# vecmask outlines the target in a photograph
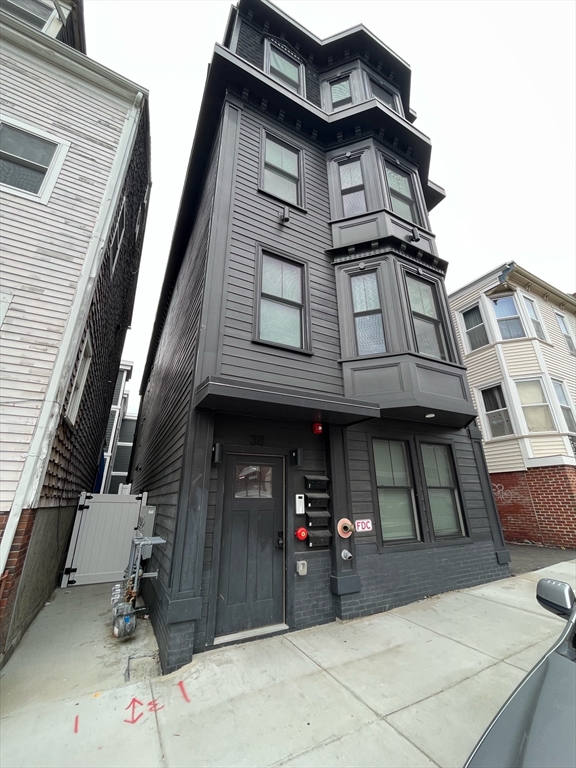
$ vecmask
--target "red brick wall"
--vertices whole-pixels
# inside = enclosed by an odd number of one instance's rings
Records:
[[[3,579],[1,588],[2,594],[0,601],[0,653],[3,652],[9,628],[10,621],[18,589],[18,584],[22,573],[35,519],[35,510],[23,510],[7,562],[7,576]],[[0,531],[3,536],[6,525],[8,514],[0,515]]]
[[[548,546],[576,547],[576,467],[570,466],[535,467],[522,472],[490,473],[491,481],[501,522],[506,540],[512,542],[528,542]]]

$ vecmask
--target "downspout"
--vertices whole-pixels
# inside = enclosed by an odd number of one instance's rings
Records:
[[[121,194],[137,132],[140,114],[143,106],[144,94],[139,91],[126,116],[126,121],[122,132],[86,255],[83,267],[53,370],[8,519],[0,547],[0,573],[4,572],[22,513],[23,509],[32,509],[37,505],[49,459],[51,447],[60,419],[63,402],[67,391],[70,377],[78,352],[85,324],[93,298],[104,255],[105,247],[111,226],[112,218]]]

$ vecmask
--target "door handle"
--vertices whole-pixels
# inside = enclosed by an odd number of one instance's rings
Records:
[[[284,547],[284,535],[282,531],[281,530],[278,534],[276,548],[279,549],[283,549]]]

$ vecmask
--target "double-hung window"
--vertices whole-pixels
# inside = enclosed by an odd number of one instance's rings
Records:
[[[501,336],[503,340],[524,337],[525,335],[514,297],[509,296],[498,298],[493,298],[492,300]]]
[[[567,431],[576,433],[576,422],[570,400],[563,382],[557,380],[553,380],[553,385],[566,425]]]
[[[259,306],[259,340],[298,349],[308,349],[305,292],[305,266],[301,264],[264,253],[262,257],[261,278],[261,290]]]
[[[427,493],[435,538],[444,538],[464,535],[464,528],[459,496],[450,450],[447,445],[422,443],[421,447]]]
[[[443,323],[441,317],[434,284],[407,274],[406,280],[407,284],[409,301],[412,317],[416,349],[419,353],[442,359],[447,359],[447,349]]]
[[[90,334],[88,333],[83,346],[69,402],[66,411],[66,418],[73,426],[77,417],[93,356],[93,349]]]
[[[289,203],[296,205],[302,205],[301,170],[301,155],[300,151],[271,136],[264,134],[264,157],[261,189]]]
[[[2,0],[2,9],[8,12],[23,21],[41,30],[46,26],[46,24],[54,12],[53,8],[38,0]]]
[[[370,87],[372,96],[380,101],[390,108],[397,112],[398,112],[395,96],[385,88],[370,78]]]
[[[381,303],[376,272],[354,274],[351,278],[351,285],[355,335],[358,355],[380,354],[386,352],[386,347],[383,327]]]
[[[302,93],[303,83],[303,65],[297,60],[288,54],[281,50],[275,45],[269,42],[269,57],[268,70],[270,75],[285,85],[299,93]]]
[[[379,510],[382,538],[384,542],[416,541],[420,539],[414,492],[414,487],[406,443],[399,441],[375,439],[373,445]]]
[[[386,159],[384,160],[386,183],[392,211],[401,217],[417,225],[421,225],[421,220],[418,209],[412,175]]]
[[[349,76],[346,76],[330,82],[330,93],[332,109],[335,110],[348,105],[352,103],[351,81]]]
[[[525,419],[529,432],[537,432],[556,431],[556,427],[554,421],[544,390],[542,383],[539,379],[529,379],[531,380],[517,381],[516,384],[522,407]]]
[[[541,340],[546,341],[546,337],[544,331],[542,323],[538,315],[534,301],[525,296],[524,299],[527,310],[535,335]]]
[[[514,434],[502,388],[499,384],[494,386],[481,390],[484,408],[492,437],[499,437]]]
[[[345,217],[361,214],[366,212],[367,208],[362,167],[360,158],[356,158],[346,162],[339,163],[339,172],[343,213]]]
[[[477,305],[461,313],[464,321],[466,334],[471,351],[477,349],[488,344],[489,342],[484,322],[479,305]]]
[[[576,353],[576,346],[570,329],[566,320],[565,316],[558,313],[556,313],[557,320],[561,331],[564,336],[566,343],[568,348],[571,353]]]

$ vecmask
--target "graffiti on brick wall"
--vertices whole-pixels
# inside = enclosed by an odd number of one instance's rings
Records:
[[[512,503],[513,501],[517,501],[521,499],[521,495],[516,490],[506,489],[503,484],[492,483],[492,489],[496,502],[501,503]]]

